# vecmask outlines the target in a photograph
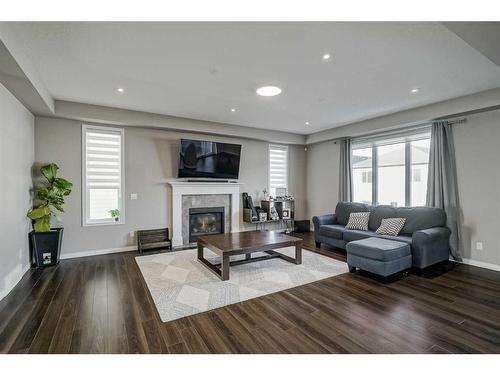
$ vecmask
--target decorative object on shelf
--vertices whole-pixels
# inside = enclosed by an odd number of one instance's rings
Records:
[[[267,189],[264,188],[262,191],[264,198],[265,199],[269,198],[268,197],[268,193]]]
[[[283,198],[287,196],[287,188],[276,188],[276,199],[285,199]]]
[[[260,212],[259,215],[259,221],[267,221],[267,213],[265,212]]]
[[[47,181],[42,185],[35,187],[35,207],[29,211],[27,215],[32,221],[34,230],[29,235],[30,255],[33,266],[38,267],[56,265],[59,261],[60,252],[62,243],[63,228],[51,228],[51,224],[53,215],[60,222],[59,212],[64,212],[63,207],[65,201],[65,197],[71,193],[73,184],[65,179],[57,177],[57,172],[59,168],[56,164],[53,163],[40,167],[40,173]]]
[[[288,209],[283,209],[282,212],[282,218],[285,219],[289,219],[290,217],[290,210]]]
[[[114,210],[110,210],[109,212],[112,218],[114,218],[115,222],[119,222],[120,218],[120,211],[117,209],[112,209]]]
[[[271,206],[269,216],[270,214],[270,219],[273,220],[279,220],[279,215],[275,207],[273,206]]]
[[[247,195],[247,200],[246,198],[247,203],[247,207],[251,210],[251,220],[254,221],[258,220],[258,216],[256,208],[254,207],[252,197]]]
[[[169,228],[160,228],[162,229],[145,230],[141,230],[137,231],[138,249],[140,253],[147,249],[153,249],[164,248],[171,249],[171,241],[169,237]]]

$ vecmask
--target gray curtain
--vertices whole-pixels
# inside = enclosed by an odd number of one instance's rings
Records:
[[[348,202],[352,201],[353,195],[352,180],[351,157],[351,139],[345,139],[340,142],[340,153],[339,194],[339,201],[343,201]]]
[[[452,125],[446,121],[439,121],[432,124],[429,168],[427,192],[427,205],[444,209],[447,215],[447,225],[451,231],[450,245],[452,257],[457,260],[461,260],[462,240],[459,197],[458,194],[458,188]]]

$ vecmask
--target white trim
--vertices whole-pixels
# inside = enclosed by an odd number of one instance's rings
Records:
[[[196,195],[225,194],[230,195],[230,205],[231,209],[230,218],[230,229],[231,233],[240,232],[240,187],[243,183],[209,182],[190,182],[174,179],[166,181],[172,188],[172,221],[171,225],[172,229],[172,246],[176,247],[184,245],[182,235],[182,195]]]
[[[478,267],[488,269],[495,271],[500,271],[500,265],[484,262],[464,258],[461,262],[455,261],[454,262]]]
[[[60,258],[61,260],[66,259],[70,259],[90,256],[105,255],[105,254],[118,253],[132,251],[136,251],[138,250],[137,246],[127,246],[125,247],[114,248],[106,249],[95,250],[80,252],[76,252],[61,254]]]
[[[20,273],[14,277],[16,278],[12,279],[16,281],[12,282],[8,283],[10,284],[5,285],[3,289],[1,290],[0,291],[0,302],[4,298],[14,289],[24,276],[26,273],[30,268],[30,264],[27,264],[22,268]],[[3,279],[6,281],[7,277]],[[9,276],[11,275],[6,275]]]
[[[120,128],[82,124],[81,142],[82,146],[81,152],[82,178],[82,207],[81,211],[82,217],[82,227],[93,226],[100,226],[125,224],[125,195],[126,197],[125,188],[125,129]],[[87,197],[88,193],[86,177],[86,133],[88,130],[101,131],[119,132],[121,139],[120,145],[121,149],[120,162],[120,198],[120,217],[118,222],[111,218],[110,219],[87,221]]]

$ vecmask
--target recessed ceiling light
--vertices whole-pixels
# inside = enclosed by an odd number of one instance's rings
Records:
[[[325,55],[324,53],[322,57],[323,59],[324,60],[328,60],[332,57],[331,56],[329,53],[325,53]]]
[[[411,93],[416,93],[420,91],[420,88],[415,88],[411,90]]]
[[[256,91],[257,94],[261,96],[274,96],[278,95],[282,92],[281,88],[274,86],[265,86],[258,88]]]
[[[125,91],[124,88],[119,87],[118,89],[117,87],[117,91],[120,93],[123,93]]]
[[[232,111],[230,112],[234,112],[237,110],[234,108],[229,109]]]
[[[307,121],[306,120],[305,125],[310,125],[309,121]]]

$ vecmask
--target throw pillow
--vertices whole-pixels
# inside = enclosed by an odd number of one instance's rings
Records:
[[[370,212],[358,212],[354,213],[350,213],[349,218],[349,220],[346,226],[347,229],[363,230],[366,231],[368,230],[368,224],[369,220]]]
[[[388,218],[386,219],[382,219],[380,227],[376,230],[376,234],[395,236],[397,236],[402,229],[405,223],[406,219],[407,218]]]

